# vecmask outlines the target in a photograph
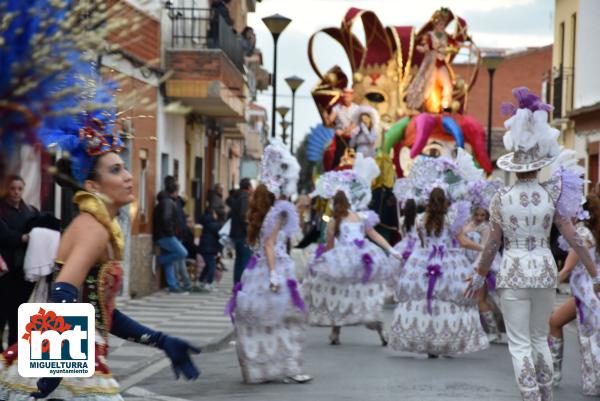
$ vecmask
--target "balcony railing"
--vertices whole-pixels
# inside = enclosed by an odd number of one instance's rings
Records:
[[[171,45],[173,49],[221,49],[238,69],[242,73],[244,73],[244,52],[238,35],[234,32],[232,27],[224,20],[222,16],[207,8],[189,7],[171,7],[167,2],[167,9],[168,15],[171,20]]]
[[[554,119],[559,119],[568,113],[573,109],[574,95],[573,91],[574,89],[574,76],[572,68],[567,68],[561,65],[553,71],[553,77],[552,81],[553,91],[552,102],[554,109],[552,115]]]

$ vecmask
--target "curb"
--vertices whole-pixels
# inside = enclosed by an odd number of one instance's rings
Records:
[[[124,374],[122,374],[114,377],[120,383],[120,392],[124,392],[147,378],[157,373],[170,365],[170,361],[162,352],[155,356],[144,360],[132,367]],[[233,326],[225,330],[209,342],[200,346],[202,353],[212,353],[220,351],[226,348],[234,336]]]

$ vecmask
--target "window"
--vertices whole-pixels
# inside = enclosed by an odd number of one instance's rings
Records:
[[[139,160],[140,164],[139,175],[139,216],[141,222],[146,222],[148,206],[147,199],[147,180],[148,158],[148,149],[139,149]]]
[[[179,161],[178,159],[174,159],[173,162],[173,175],[178,181],[179,173]]]

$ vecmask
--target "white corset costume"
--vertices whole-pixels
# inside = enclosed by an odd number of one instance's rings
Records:
[[[504,236],[504,252],[497,278],[497,288],[555,288],[557,284],[557,270],[555,262],[549,247],[550,232],[554,218],[557,200],[560,193],[560,187],[557,180],[541,184],[535,181],[518,181],[514,186],[505,188],[497,193],[492,200],[490,208],[491,222],[501,225]]]

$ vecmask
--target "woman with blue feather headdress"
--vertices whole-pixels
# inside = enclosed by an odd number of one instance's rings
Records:
[[[0,4],[8,23],[0,33],[0,72],[2,83],[0,87],[0,123],[3,157],[8,158],[14,148],[23,143],[42,143],[46,148],[61,151],[63,158],[58,161],[55,170],[57,183],[77,191],[74,198],[80,212],[62,235],[56,257],[56,274],[49,298],[50,303],[67,303],[80,302],[93,304],[95,312],[94,362],[81,377],[58,377],[40,372],[41,379],[21,377],[18,370],[18,343],[28,348],[32,332],[57,331],[61,333],[71,328],[64,324],[64,318],[48,310],[40,309],[27,326],[25,335],[0,355],[0,399],[15,401],[50,397],[54,399],[84,401],[122,401],[118,385],[107,366],[108,334],[162,349],[171,361],[177,378],[196,379],[200,374],[189,355],[201,351],[183,340],[143,326],[116,309],[115,299],[121,288],[122,270],[120,264],[124,251],[124,237],[116,218],[119,209],[134,201],[133,180],[119,154],[123,146],[114,130],[115,114],[114,97],[115,85],[101,80],[94,66],[73,46],[59,38],[69,36],[55,34],[64,26],[65,13],[61,7],[68,7],[70,3],[6,1]],[[44,66],[39,63],[39,51],[49,57]],[[41,352],[49,351],[43,343]],[[41,41],[47,46],[37,49]],[[45,41],[44,35],[52,38]]]

